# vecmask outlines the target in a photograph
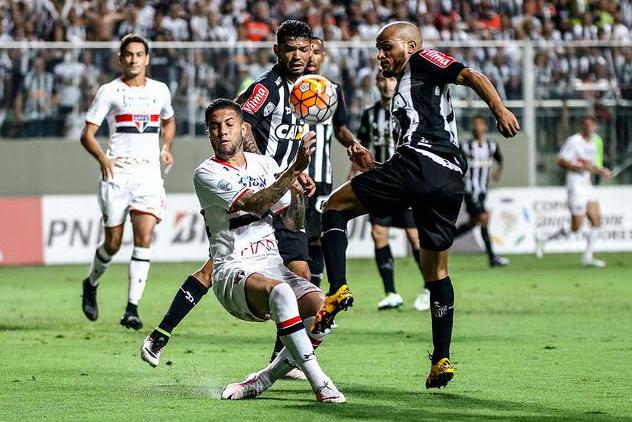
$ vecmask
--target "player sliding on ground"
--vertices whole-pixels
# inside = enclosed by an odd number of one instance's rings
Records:
[[[245,129],[242,112],[238,103],[220,98],[208,106],[205,115],[209,136],[215,155],[203,162],[194,173],[194,185],[204,216],[209,236],[211,255],[213,259],[212,288],[222,306],[235,317],[248,321],[275,320],[278,334],[285,347],[265,369],[250,375],[242,382],[228,385],[221,394],[222,399],[236,400],[256,397],[296,366],[303,370],[319,402],[344,403],[345,397],[321,369],[313,351],[328,334],[328,330],[317,334],[308,333],[304,326],[310,326],[323,301],[323,295],[319,288],[287,269],[279,253],[272,222],[275,215],[281,215],[287,228],[300,231],[304,218],[303,189],[297,182],[297,177],[308,167],[316,133],[310,132],[303,137],[294,160],[283,172],[272,157],[243,152]],[[157,366],[164,341],[156,341],[157,337],[149,335],[141,348],[141,357],[153,366]],[[203,293],[202,284],[193,279],[190,284]]]
[[[325,303],[319,312],[312,328],[312,332],[321,332],[329,328],[336,314],[352,305],[353,297],[347,285],[345,256],[348,241],[346,233],[347,221],[368,212],[381,217],[411,207],[420,238],[423,275],[430,292],[433,344],[432,365],[426,383],[427,389],[445,386],[454,377],[454,369],[449,359],[454,307],[454,292],[448,272],[448,249],[453,242],[456,230],[455,225],[463,197],[463,175],[467,168],[460,150],[456,130],[456,123],[448,91],[449,85],[454,83],[469,86],[485,101],[496,118],[498,130],[506,137],[513,137],[519,130],[517,119],[502,103],[495,89],[486,76],[468,68],[451,57],[437,51],[428,49],[422,50],[422,41],[419,29],[411,23],[399,21],[386,25],[379,31],[376,41],[379,62],[385,77],[396,76],[399,82],[393,101],[393,112],[401,127],[399,145],[393,157],[381,164],[375,164],[368,150],[359,146],[349,147],[350,157],[356,165],[368,171],[355,177],[336,190],[324,205],[322,245],[330,287]]]

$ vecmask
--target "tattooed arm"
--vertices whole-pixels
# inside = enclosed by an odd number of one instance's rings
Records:
[[[289,230],[298,231],[304,226],[305,218],[305,212],[304,195],[303,190],[300,184],[295,184],[290,188],[291,198],[291,202],[289,206],[282,217],[285,225]]]
[[[248,191],[233,203],[233,210],[241,210],[261,216],[277,202],[292,186],[296,181],[297,178],[309,164],[310,157],[314,149],[313,145],[315,141],[315,132],[308,132],[303,138],[294,163],[284,171],[276,181],[271,185],[259,191],[255,192]]]
[[[245,128],[245,135],[243,138],[243,151],[259,154],[262,154],[258,147],[253,133],[253,129],[250,123],[244,122],[243,124]]]

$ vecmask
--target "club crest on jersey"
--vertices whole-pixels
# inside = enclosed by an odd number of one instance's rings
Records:
[[[273,103],[268,103],[264,109],[263,115],[266,116],[266,117],[272,113],[276,107],[275,106]]]
[[[443,68],[447,68],[451,64],[457,60],[436,50],[430,49],[425,49],[420,52],[420,55],[432,63],[439,67]]]
[[[133,119],[132,120],[139,132],[143,133],[148,125],[150,120],[148,115],[133,115]]]
[[[262,83],[257,83],[254,88],[251,95],[247,101],[242,105],[242,110],[251,114],[254,114],[263,106],[269,95],[269,91]]]

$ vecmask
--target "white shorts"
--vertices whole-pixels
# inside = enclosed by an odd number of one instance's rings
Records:
[[[133,171],[121,170],[116,166],[112,180],[100,181],[98,192],[99,205],[103,216],[103,223],[105,227],[111,227],[118,226],[124,223],[128,213],[135,212],[153,215],[160,222],[164,214],[166,203],[166,196],[159,167],[157,170],[151,166],[140,166]]]
[[[322,292],[319,288],[303,278],[296,275],[286,268],[279,256],[278,263],[261,268],[262,261],[255,263],[235,262],[216,264],[212,276],[212,288],[219,302],[233,316],[246,321],[257,321],[261,322],[270,319],[269,314],[263,319],[254,315],[249,308],[246,300],[245,289],[245,281],[251,274],[260,274],[289,284],[298,300],[309,292]]]
[[[567,186],[568,204],[569,210],[573,216],[582,216],[586,214],[587,204],[590,202],[598,202],[597,193],[593,185],[576,185],[576,186]]]

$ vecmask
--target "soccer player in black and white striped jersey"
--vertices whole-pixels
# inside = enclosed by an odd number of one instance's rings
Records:
[[[307,172],[316,185],[316,192],[313,196],[306,198],[305,228],[307,233],[309,247],[311,282],[320,287],[324,265],[324,261],[320,243],[321,227],[321,212],[320,207],[330,194],[333,186],[331,159],[331,140],[333,135],[343,146],[348,147],[357,141],[347,126],[349,117],[343,90],[339,83],[332,82],[337,93],[338,103],[333,116],[327,121],[323,123],[309,126],[308,130],[314,131],[317,135],[314,152]],[[327,55],[323,39],[314,36],[311,41],[312,47],[312,53],[305,70],[305,74],[320,74],[320,68]]]
[[[456,237],[463,235],[473,229],[476,225],[480,225],[481,234],[489,260],[489,266],[494,267],[501,267],[509,264],[509,259],[494,254],[488,230],[489,215],[485,207],[485,202],[490,178],[495,181],[499,181],[503,166],[503,158],[497,142],[487,136],[488,125],[485,117],[478,115],[472,119],[472,137],[461,144],[461,148],[468,161],[469,168],[464,178],[464,199],[469,220],[457,227]],[[497,165],[494,170],[494,161]]]
[[[396,292],[394,278],[394,262],[389,243],[389,228],[394,227],[404,229],[417,264],[421,272],[421,259],[419,237],[411,208],[407,208],[386,217],[380,217],[370,213],[371,233],[375,248],[375,260],[384,286],[385,296],[377,305],[379,310],[391,309],[400,307],[403,303],[402,297]],[[380,69],[376,75],[376,81],[381,99],[371,106],[363,111],[360,127],[358,131],[358,138],[363,146],[371,151],[375,160],[379,162],[386,162],[395,152],[398,133],[391,110],[391,104],[397,85],[397,77],[385,77]],[[415,309],[419,311],[425,311],[430,309],[430,293],[425,284],[423,289],[414,302]]]

